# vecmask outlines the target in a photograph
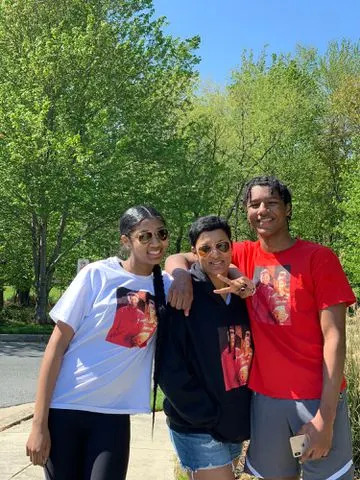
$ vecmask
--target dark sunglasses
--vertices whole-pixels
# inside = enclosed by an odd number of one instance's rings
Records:
[[[197,250],[199,255],[203,257],[207,256],[212,250],[214,248],[219,251],[219,252],[224,253],[228,252],[230,248],[230,243],[226,241],[222,241],[217,243],[216,242],[215,247],[213,247],[208,245],[204,245],[200,246]]]
[[[166,228],[162,228],[154,232],[148,231],[142,232],[136,236],[140,243],[145,244],[149,243],[152,239],[154,235],[159,241],[164,241],[168,238],[169,234],[168,230]]]

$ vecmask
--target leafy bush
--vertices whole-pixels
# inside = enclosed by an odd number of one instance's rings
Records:
[[[9,305],[0,311],[0,334],[51,334],[53,327],[53,323],[44,325],[38,325],[33,322],[34,311],[34,307],[21,307],[14,305]]]
[[[359,313],[353,317],[348,319],[347,332],[348,341],[347,344],[347,360],[346,364],[347,390],[349,406],[353,445],[354,461],[357,472],[357,478],[360,478],[360,356],[359,352],[360,338],[360,315]]]

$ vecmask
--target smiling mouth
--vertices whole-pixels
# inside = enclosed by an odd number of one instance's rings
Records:
[[[156,257],[161,255],[162,254],[162,250],[161,249],[157,249],[159,250],[148,251],[148,255],[152,256],[156,256]]]
[[[258,219],[257,222],[260,226],[266,225],[273,221],[273,219],[271,218],[267,218],[263,219]]]
[[[221,260],[217,261],[213,261],[209,262],[211,266],[212,265],[216,267],[217,266],[223,265],[224,262]]]

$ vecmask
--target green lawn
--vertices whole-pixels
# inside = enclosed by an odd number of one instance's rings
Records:
[[[14,288],[9,286],[5,286],[4,291],[4,298],[5,302],[9,301],[13,299],[15,295],[15,290]]]
[[[51,334],[54,323],[44,325],[40,325],[33,323],[34,307],[19,307],[19,306],[11,304],[0,310],[0,334]]]
[[[49,303],[52,304],[56,303],[59,298],[64,291],[64,289],[60,289],[59,287],[54,287],[50,290],[49,295]],[[5,286],[4,289],[4,300],[5,302],[9,302],[14,301],[16,291],[15,291],[14,287],[10,286]],[[34,292],[32,289],[30,293],[33,297],[34,296]]]

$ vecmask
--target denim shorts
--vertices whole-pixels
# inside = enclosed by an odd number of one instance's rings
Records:
[[[240,456],[242,449],[242,443],[225,443],[215,440],[211,435],[204,433],[181,433],[170,429],[170,436],[180,462],[183,469],[192,472],[202,469],[212,469],[231,464],[233,460]]]

